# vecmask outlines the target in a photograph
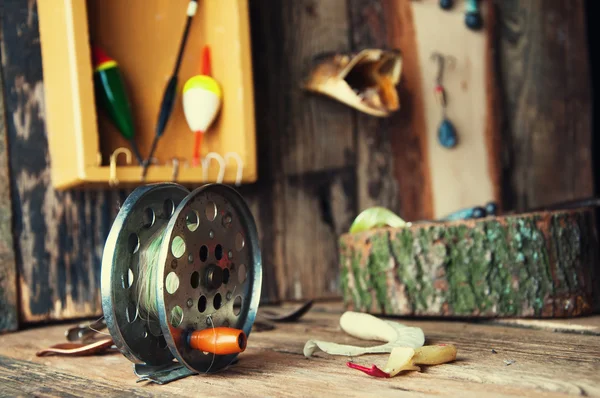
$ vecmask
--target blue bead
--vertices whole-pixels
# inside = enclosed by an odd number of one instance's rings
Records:
[[[482,218],[486,216],[486,210],[479,206],[477,207],[472,208],[472,211],[471,218],[476,218],[474,219],[481,218]]]
[[[448,148],[452,148],[456,146],[458,142],[458,140],[455,128],[452,123],[448,119],[444,119],[440,125],[438,131],[438,139],[440,144],[444,147]]]
[[[466,5],[465,9],[466,13],[474,13],[478,12],[479,8],[478,1],[476,0],[466,0]]]
[[[453,0],[440,0],[440,4],[439,2],[441,8],[447,10],[452,8],[453,6]]]
[[[496,215],[498,208],[497,204],[494,202],[488,202],[485,207],[487,215]]]
[[[469,12],[465,14],[465,23],[468,28],[472,30],[480,30],[483,26],[483,20],[481,14],[478,12]]]

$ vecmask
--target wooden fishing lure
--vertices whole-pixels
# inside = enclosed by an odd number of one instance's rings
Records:
[[[200,149],[203,135],[210,127],[216,118],[220,110],[222,101],[222,91],[218,82],[211,76],[210,57],[210,51],[208,46],[205,46],[203,52],[203,61],[202,74],[196,75],[187,80],[183,89],[183,107],[186,120],[191,130],[195,135],[195,142],[192,162],[195,167],[200,163]]]

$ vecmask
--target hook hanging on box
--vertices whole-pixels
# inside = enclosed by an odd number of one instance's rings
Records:
[[[172,173],[172,182],[176,182],[180,167],[180,159],[176,157],[175,157],[171,159],[171,164],[173,168]],[[184,160],[186,167],[189,167],[189,164],[187,160]]]
[[[208,181],[208,172],[210,164],[211,159],[215,159],[219,164],[219,171],[216,183],[222,183],[224,177],[226,165],[225,167],[225,161],[221,155],[215,152],[209,152],[202,161],[203,175],[203,181],[206,182]]]
[[[177,158],[173,158],[171,162],[173,167],[172,176],[172,180],[174,183],[177,179],[178,174],[179,170],[179,159]]]
[[[236,152],[229,152],[225,154],[224,159],[226,164],[228,164],[230,156],[231,157],[232,157],[236,160],[237,164],[236,178],[235,183],[236,186],[240,186],[242,181],[244,164],[242,159],[240,155]]]
[[[148,165],[156,165],[160,163],[156,157],[151,157],[153,158],[148,159],[146,166],[145,165],[142,169],[142,172],[140,176],[140,181],[143,182],[146,180],[147,169]]]
[[[125,154],[126,158],[126,162],[129,166],[132,162],[132,154],[130,150],[123,147],[119,147],[113,152],[110,157],[110,167],[109,182],[110,186],[114,186],[118,185],[119,181],[117,177],[117,169],[116,171],[117,163],[117,159],[120,154]]]

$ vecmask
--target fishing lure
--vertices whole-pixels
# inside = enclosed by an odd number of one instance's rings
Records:
[[[470,29],[475,31],[480,30],[483,26],[483,19],[481,13],[479,4],[479,0],[466,0],[465,25]]]
[[[136,144],[134,140],[134,126],[130,103],[120,69],[116,61],[105,53],[99,46],[92,45],[92,55],[94,71],[93,73],[95,93],[95,97],[99,104],[105,111],[114,125],[115,125],[121,134],[130,144],[134,154],[140,165],[143,161]]]
[[[200,162],[200,150],[203,136],[210,127],[216,118],[221,107],[222,97],[222,91],[220,85],[211,75],[210,48],[205,46],[203,52],[203,64],[201,74],[191,77],[185,84],[183,90],[183,108],[186,120],[191,130],[195,135],[195,141],[192,162],[193,166],[197,166]]]
[[[181,40],[173,72],[164,90],[163,96],[160,107],[157,124],[155,130],[155,135],[153,140],[148,158],[143,163],[142,177],[145,177],[149,165],[156,149],[158,142],[164,133],[168,121],[171,115],[175,101],[178,82],[178,76],[186,43],[188,38],[192,20],[197,11],[198,5],[198,0],[190,0],[186,12],[187,15],[185,28]]]
[[[438,67],[436,77],[436,83],[434,93],[442,109],[442,121],[438,129],[438,141],[444,148],[453,148],[457,146],[458,142],[457,132],[452,122],[447,117],[447,97],[445,89],[442,83],[443,73],[447,60],[451,60],[453,63],[453,58],[445,56],[435,51],[431,56],[432,60],[438,63]]]

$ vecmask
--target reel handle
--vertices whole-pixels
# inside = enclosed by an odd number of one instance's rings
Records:
[[[193,332],[188,335],[188,343],[190,347],[196,350],[207,352],[217,355],[227,355],[240,353],[246,350],[247,338],[243,330],[226,327],[216,327]]]

